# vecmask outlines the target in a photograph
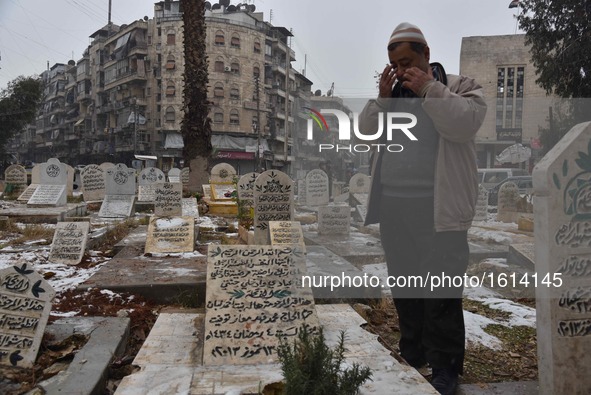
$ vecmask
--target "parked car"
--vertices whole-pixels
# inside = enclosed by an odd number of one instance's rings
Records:
[[[499,183],[489,190],[488,200],[488,204],[496,206],[498,203],[498,193],[500,189],[505,183],[510,182],[514,182],[518,188],[518,192],[520,195],[531,194],[533,193],[533,189],[532,176],[516,176],[514,177],[508,177],[503,181]]]
[[[478,182],[482,185],[489,190],[502,181],[503,181],[509,177],[524,176],[530,176],[526,170],[513,168],[482,168],[478,170]]]

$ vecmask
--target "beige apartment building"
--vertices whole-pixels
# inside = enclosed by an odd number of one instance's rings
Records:
[[[478,133],[476,141],[478,154],[479,167],[519,167],[530,170],[539,152],[539,127],[547,127],[547,120],[554,98],[547,96],[544,90],[535,83],[536,77],[535,70],[523,34],[510,35],[463,37],[462,42],[460,60],[460,74],[471,77],[481,84],[488,104],[488,109],[484,123]],[[514,143],[519,143],[532,148],[532,160],[518,165],[496,163],[495,156]]]

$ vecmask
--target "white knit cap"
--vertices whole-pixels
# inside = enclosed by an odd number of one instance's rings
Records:
[[[407,22],[403,22],[398,25],[394,30],[390,38],[387,46],[389,46],[393,43],[400,42],[416,42],[421,43],[427,45],[426,40],[421,30],[415,25],[411,24]]]

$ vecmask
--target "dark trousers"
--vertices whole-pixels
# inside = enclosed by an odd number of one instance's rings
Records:
[[[426,361],[434,368],[455,368],[458,373],[462,374],[465,349],[465,330],[463,317],[462,298],[463,287],[450,286],[451,280],[446,283],[447,287],[439,287],[431,291],[430,277],[435,276],[435,282],[456,276],[463,277],[468,264],[469,254],[466,231],[434,232],[433,198],[400,198],[381,196],[380,229],[382,245],[385,251],[389,276],[404,276],[407,287],[392,287],[391,289],[398,315],[401,335],[400,346],[401,355],[410,363],[416,366]],[[414,285],[408,276],[420,276],[421,280],[416,279]]]

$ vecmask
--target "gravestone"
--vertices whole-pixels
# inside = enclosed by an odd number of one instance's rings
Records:
[[[35,184],[39,185],[41,181],[41,168],[43,164],[44,163],[35,165],[31,171],[31,184]]]
[[[6,185],[11,184],[14,192],[21,191],[21,192],[25,190],[28,184],[27,177],[26,169],[22,166],[17,164],[13,164],[6,168],[4,175]]]
[[[108,218],[121,218],[131,216],[134,210],[136,182],[135,177],[135,169],[129,168],[124,164],[119,164],[108,168],[105,172],[105,179],[106,195],[101,205],[99,213],[99,217]]]
[[[540,394],[591,394],[591,376],[586,368],[591,362],[591,195],[591,122],[575,125],[538,164],[533,171],[533,181],[535,197],[534,214],[536,229],[534,233],[535,245],[536,292],[538,367],[539,386]]]
[[[251,172],[242,176],[239,180],[237,186],[237,190],[239,205],[238,209],[239,211],[239,218],[247,218],[251,220],[254,219],[254,187],[256,179],[260,174],[257,172]]]
[[[193,198],[183,198],[182,201],[182,216],[188,216],[196,218],[199,218],[199,214],[197,202],[196,198],[192,197]]]
[[[507,182],[499,188],[498,195],[498,202],[497,221],[502,222],[508,223],[512,222],[516,222],[517,218],[517,203],[519,196],[518,190],[518,186],[513,182]]]
[[[204,196],[203,196],[205,200],[211,200],[212,198],[211,184],[203,184],[202,187]]]
[[[302,179],[298,179],[297,181],[298,195],[298,204],[302,206],[306,206],[307,205],[306,192],[306,182],[305,177]]]
[[[167,174],[168,182],[173,183],[181,183],[181,170],[177,168],[173,168],[169,170]]]
[[[66,186],[68,181],[67,165],[55,158],[51,158],[46,162],[41,164],[39,168],[39,185],[26,204],[33,207],[56,206],[63,206],[67,204]]]
[[[368,175],[361,173],[357,173],[350,178],[349,183],[349,191],[351,194],[358,193],[364,194],[369,193],[370,189],[370,178]]]
[[[68,197],[73,197],[74,185],[74,180],[76,171],[75,170],[72,166],[66,164],[67,172],[67,177],[66,192]]]
[[[214,166],[211,171],[210,180],[210,184],[225,184],[234,183],[234,178],[237,174],[236,170],[230,164],[226,163],[221,163]]]
[[[367,214],[367,206],[365,205],[356,205],[356,209],[359,216],[360,220],[361,223],[365,223],[366,218]]]
[[[271,245],[275,246],[288,245],[299,245],[304,253],[306,252],[305,243],[301,223],[298,221],[269,221],[269,230]]]
[[[157,185],[155,189],[154,212],[154,216],[180,216],[183,214],[182,209],[182,184],[178,183],[162,183]]]
[[[85,202],[96,201],[102,201],[105,196],[105,171],[102,167],[95,164],[89,164],[81,172],[82,189],[83,197]]]
[[[242,247],[222,245],[209,245],[208,252],[205,327],[203,358],[204,365],[254,365],[277,362],[277,349],[280,335],[292,343],[302,326],[306,325],[309,331],[315,332],[319,328],[311,289],[301,285],[301,276],[307,271],[303,253],[296,247],[286,247],[263,246]]]
[[[90,226],[90,222],[59,222],[57,223],[48,259],[49,262],[62,263],[72,265],[76,265],[80,263],[84,254]]]
[[[55,291],[43,277],[25,264],[19,267],[14,266],[0,270],[0,365],[26,368],[34,365],[51,309],[51,302],[55,295]]]
[[[138,177],[138,202],[154,202],[155,196],[155,192],[157,184],[163,183],[166,181],[166,177],[164,173],[159,169],[154,167],[150,167],[143,169]]]
[[[321,206],[318,210],[318,234],[349,234],[350,230],[351,210],[348,205],[336,205],[332,206]]]
[[[153,216],[150,219],[145,247],[145,253],[173,253],[192,252],[194,249],[195,221],[195,217],[168,217],[160,218]]]
[[[307,173],[305,180],[306,198],[306,205],[314,207],[328,204],[330,199],[329,194],[329,179],[327,173],[320,169],[314,169]]]
[[[22,202],[28,202],[39,185],[40,184],[31,184],[29,185],[28,185],[24,192],[17,198],[17,201]]]
[[[255,190],[254,194],[255,204],[254,233],[254,238],[255,244],[264,245],[268,245],[270,241],[268,233],[268,221],[293,221],[293,182],[287,174],[276,170],[269,170],[260,174],[255,181]]]
[[[181,169],[181,181],[183,185],[183,186],[187,186],[189,184],[190,176],[190,168],[188,167],[183,167],[185,168]]]
[[[100,166],[101,168],[106,171],[108,169],[112,167],[116,167],[114,166],[116,165],[110,162],[104,162],[100,164]]]
[[[488,190],[483,186],[479,184],[479,192],[476,206],[475,211],[474,221],[486,221],[488,214]]]

